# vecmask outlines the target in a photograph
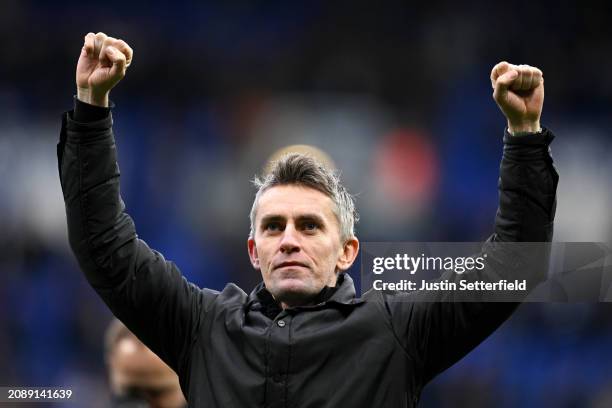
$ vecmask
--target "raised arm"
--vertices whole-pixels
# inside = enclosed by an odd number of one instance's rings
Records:
[[[544,80],[542,72],[536,68],[525,65],[513,65],[502,61],[491,70],[491,83],[494,90],[493,97],[507,120],[507,130],[504,136],[504,151],[500,168],[499,189],[499,204],[496,219],[494,240],[498,241],[511,242],[549,242],[552,238],[554,217],[556,206],[556,189],[558,181],[558,175],[553,165],[548,146],[554,137],[549,130],[541,128],[540,121],[544,98]]]
[[[132,219],[125,212],[125,207],[120,195],[120,176],[108,99],[110,90],[123,78],[132,59],[132,50],[125,42],[105,35],[88,33],[79,58],[76,72],[77,98],[74,111],[64,113],[60,141],[57,149],[61,183],[64,195],[70,244],[87,279],[117,317],[160,357],[180,374],[184,370],[190,348],[195,340],[201,313],[216,296],[214,292],[200,289],[186,281],[173,263],[166,261],[160,253],[150,249],[144,241],[138,239]]]
[[[499,205],[495,221],[495,231],[490,240],[496,242],[542,242],[551,241],[555,208],[555,199],[558,176],[553,166],[548,147],[554,136],[547,130],[539,128],[544,96],[542,72],[536,68],[525,66],[517,66],[502,62],[493,68],[491,78],[495,100],[507,119],[507,129],[504,135],[504,150],[500,168],[499,189]],[[390,314],[392,325],[396,335],[410,356],[422,371],[421,386],[425,385],[431,378],[457,361],[481,342],[509,317],[518,304],[513,303],[453,302],[455,294],[418,292],[408,294],[382,295]],[[499,280],[498,271],[488,266],[483,273],[486,281]],[[451,280],[465,279],[451,271],[447,277]]]

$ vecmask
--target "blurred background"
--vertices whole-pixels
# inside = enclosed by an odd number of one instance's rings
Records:
[[[178,1],[141,3],[111,0],[90,3],[1,0],[0,11],[0,385],[42,386],[63,385],[87,397],[89,407],[105,407],[109,396],[103,356],[103,334],[111,316],[78,269],[67,243],[65,216],[57,171],[56,150],[62,112],[72,107],[75,67],[85,33],[101,31],[126,40],[134,50],[134,61],[122,83],[111,93],[122,176],[122,195],[143,239],[179,265],[185,275],[199,286],[220,289],[231,280],[248,292],[259,282],[260,275],[250,267],[246,250],[248,214],[255,193],[250,181],[276,150],[295,143],[312,145],[329,154],[356,200],[362,220],[356,230],[361,241],[480,241],[491,235],[497,203],[497,179],[505,121],[491,97],[490,70],[500,59],[541,67],[547,82],[542,124],[556,132],[552,150],[560,176],[555,241],[612,241],[612,141],[610,137],[612,97],[611,7],[574,2],[429,2],[227,1],[216,3]],[[612,407],[612,307],[607,304],[524,304],[514,316],[478,348],[424,389],[421,407]],[[351,274],[359,279],[358,265]]]

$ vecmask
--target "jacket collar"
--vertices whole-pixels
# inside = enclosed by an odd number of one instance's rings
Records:
[[[335,287],[325,286],[310,305],[297,307],[291,309],[309,309],[321,307],[327,304],[335,304],[349,306],[355,306],[363,303],[363,300],[356,298],[356,292],[353,280],[348,273],[340,273]],[[274,315],[281,310],[281,307],[266,288],[264,282],[260,282],[253,290],[248,297],[247,308],[253,310],[260,310],[265,314],[270,315]]]

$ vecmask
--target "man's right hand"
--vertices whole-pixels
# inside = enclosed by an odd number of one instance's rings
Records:
[[[78,62],[76,72],[77,98],[83,102],[98,106],[108,107],[110,90],[124,77],[127,69],[132,62],[133,51],[124,41],[110,37],[100,31],[98,34],[88,33],[85,37],[84,44]]]

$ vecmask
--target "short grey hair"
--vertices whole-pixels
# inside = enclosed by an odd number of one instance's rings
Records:
[[[353,197],[341,183],[338,173],[326,167],[310,155],[299,153],[290,153],[273,162],[268,173],[263,177],[255,176],[253,183],[257,189],[255,197],[250,213],[250,239],[255,237],[255,219],[259,200],[262,194],[272,187],[282,185],[298,185],[312,188],[321,192],[328,196],[334,204],[334,213],[338,220],[340,228],[340,238],[343,243],[355,236],[354,225],[360,219],[356,209]]]

